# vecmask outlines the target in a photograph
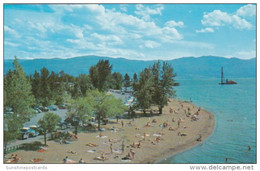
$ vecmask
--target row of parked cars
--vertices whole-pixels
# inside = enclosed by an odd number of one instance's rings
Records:
[[[57,111],[59,109],[66,109],[67,107],[67,105],[65,104],[61,104],[59,105],[51,105],[47,107],[43,106],[38,106],[33,108],[36,113],[46,112],[51,111]]]
[[[24,127],[21,129],[20,130],[20,134],[19,139],[23,139],[21,140],[27,139],[33,137],[40,136],[38,135],[43,135],[43,131],[42,130],[39,126],[33,125],[29,127]],[[63,130],[71,127],[71,124],[70,123],[63,120],[56,126],[56,130],[60,130],[59,129]]]

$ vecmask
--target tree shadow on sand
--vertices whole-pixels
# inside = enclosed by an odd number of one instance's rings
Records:
[[[38,141],[35,141],[30,143],[25,143],[21,144],[23,145],[23,148],[22,149],[26,151],[35,151],[39,150],[40,146],[44,146],[44,144],[42,144],[42,143]]]

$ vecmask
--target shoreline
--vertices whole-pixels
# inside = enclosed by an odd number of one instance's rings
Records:
[[[215,126],[215,121],[214,116],[213,114],[209,112],[209,115],[214,118],[211,118],[210,121],[212,121],[208,124],[207,131],[202,135],[206,138],[203,141],[199,142],[195,140],[183,145],[179,146],[179,148],[178,150],[174,149],[167,152],[165,156],[167,157],[159,157],[156,159],[152,160],[151,164],[152,163],[157,164],[163,164],[159,162],[164,161],[162,160],[167,159],[174,156],[191,149],[194,148],[199,145],[204,143],[212,134],[214,132]]]
[[[98,136],[100,132],[83,132],[78,134],[78,140],[71,143],[73,144],[60,144],[56,141],[47,141],[48,146],[48,150],[42,153],[35,151],[22,150],[18,151],[7,155],[16,154],[23,159],[17,163],[33,163],[32,159],[37,158],[42,159],[39,163],[45,164],[56,163],[62,163],[65,156],[77,163],[81,157],[87,163],[133,163],[137,164],[157,163],[165,159],[192,148],[204,142],[213,132],[215,125],[214,115],[208,111],[200,108],[189,102],[172,99],[171,98],[169,104],[163,108],[163,114],[159,115],[150,115],[133,119],[121,119],[118,123],[115,121],[102,126],[107,130],[102,132],[105,138],[101,138]],[[130,161],[124,161],[120,159],[124,157],[129,153],[131,149],[135,151],[135,157]],[[199,110],[198,120],[194,121],[191,120],[191,116],[187,116],[187,112],[193,114]],[[95,157],[101,156],[102,153],[106,155],[108,159],[104,161],[94,160]],[[141,142],[141,148],[131,147],[132,143]],[[85,145],[88,143],[93,143],[97,145],[96,147],[90,147]],[[161,127],[164,122],[170,123],[168,127]],[[125,144],[125,151],[121,151],[123,140]],[[112,144],[114,152],[110,152],[110,145]],[[115,128],[119,131],[110,131],[111,127]],[[162,139],[157,142],[156,139],[158,136]],[[71,151],[77,152],[75,154],[67,153]],[[122,128],[121,124],[122,120],[125,124]],[[158,110],[154,106],[151,110]],[[197,141],[199,136],[201,137],[201,141]],[[182,120],[179,126],[178,119]],[[129,125],[130,121],[134,125]],[[144,126],[149,123],[149,127]],[[170,130],[171,126],[175,130]],[[169,111],[173,109],[174,113]],[[115,140],[115,142],[111,142],[110,140]],[[155,123],[151,122],[156,119]],[[148,135],[144,138],[144,134]]]

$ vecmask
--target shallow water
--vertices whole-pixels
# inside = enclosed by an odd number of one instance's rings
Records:
[[[250,78],[244,79],[234,79],[239,83],[236,85],[218,85],[219,80],[215,79],[207,80],[177,80],[180,82],[180,86],[176,87],[177,98],[188,101],[191,99],[194,104],[203,108],[213,113],[215,117],[216,123],[215,128],[213,133],[204,143],[177,155],[161,161],[160,163],[226,163],[226,158],[228,158],[228,163],[256,163],[256,78]],[[250,144],[251,150],[247,151]]]

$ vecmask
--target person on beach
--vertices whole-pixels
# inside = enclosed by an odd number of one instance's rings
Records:
[[[143,140],[145,141],[146,133],[144,133],[143,136],[144,136]]]
[[[252,150],[251,149],[251,146],[249,144],[248,146],[248,151]]]
[[[199,138],[197,138],[197,141],[201,142],[202,141],[202,137],[200,133]]]
[[[112,142],[110,145],[110,151],[112,155],[113,151]]]
[[[135,153],[136,152],[132,149],[130,149],[130,151],[132,159],[134,159]]]
[[[181,118],[179,118],[178,123],[178,128],[180,128]]]
[[[144,126],[147,127],[151,127],[150,122],[146,122],[148,123]]]
[[[157,121],[158,120],[154,119],[153,118],[152,123],[157,123]]]
[[[128,153],[124,158],[123,156],[122,160],[131,160],[132,159],[130,153]]]
[[[174,131],[176,130],[171,127],[170,126],[168,130],[170,131]]]
[[[170,108],[169,112],[172,114],[173,110],[174,109]]]
[[[104,135],[103,136],[102,132],[100,132],[99,137],[103,137]]]
[[[63,159],[63,163],[67,163],[69,159],[68,160],[68,156],[67,156]]]
[[[123,154],[125,146],[124,143],[124,139],[122,142],[122,146],[121,144],[122,147],[121,150]]]
[[[81,158],[78,163],[81,164],[86,163],[85,160],[84,162],[82,158]]]
[[[124,126],[124,121],[122,119],[121,124],[123,128]]]
[[[176,119],[172,118],[172,122],[175,122],[175,120]]]

